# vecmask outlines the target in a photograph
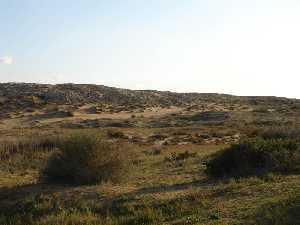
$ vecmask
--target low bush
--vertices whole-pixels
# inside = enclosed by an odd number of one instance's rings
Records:
[[[74,184],[93,184],[105,181],[120,182],[129,170],[131,164],[130,161],[130,153],[129,149],[120,148],[112,143],[106,142],[92,135],[76,135],[69,138],[59,146],[60,151],[58,153],[54,154],[50,158],[46,167],[42,172],[43,177],[49,181],[62,182],[66,182]]]
[[[300,142],[296,140],[286,139],[270,139],[256,138],[254,139],[244,140],[239,143],[234,145],[215,154],[207,164],[207,168],[206,172],[213,177],[242,177],[256,175],[261,175],[272,172],[273,173],[300,173]]]

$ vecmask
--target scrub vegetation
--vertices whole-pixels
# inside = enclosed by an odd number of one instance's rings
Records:
[[[153,91],[134,91],[94,85],[76,85],[0,84],[0,157],[0,225],[179,225],[299,225],[300,187],[300,100],[269,97],[242,97],[226,95],[193,93],[187,94]]]

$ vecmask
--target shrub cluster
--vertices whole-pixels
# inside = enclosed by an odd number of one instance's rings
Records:
[[[105,181],[119,182],[126,174],[130,167],[130,154],[129,149],[120,148],[112,143],[105,142],[102,140],[92,135],[76,135],[69,138],[59,146],[60,151],[50,157],[47,165],[42,172],[43,177],[49,181],[62,182],[66,182],[74,184],[93,184]]]
[[[214,177],[242,177],[256,175],[262,175],[270,172],[275,173],[300,173],[300,142],[295,139],[264,139],[259,137],[252,139],[244,140],[237,144],[235,144],[230,147],[215,154],[211,160],[207,164],[207,173]]]

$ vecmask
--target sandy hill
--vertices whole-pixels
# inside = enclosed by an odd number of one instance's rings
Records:
[[[223,94],[205,93],[178,93],[162,91],[148,90],[132,90],[109,87],[101,85],[81,84],[60,84],[56,85],[25,83],[0,83],[0,104],[2,112],[17,111],[26,108],[40,108],[46,105],[52,104],[63,105],[69,105],[80,106],[91,103],[96,104],[108,104],[116,106],[130,106],[134,108],[160,107],[177,106],[181,107],[186,106],[197,105],[205,103],[221,103],[256,105],[281,105],[299,104],[300,100],[274,97],[241,97]]]

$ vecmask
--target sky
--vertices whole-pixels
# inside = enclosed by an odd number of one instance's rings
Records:
[[[300,0],[145,0],[32,0],[0,0],[0,82],[68,83],[91,83],[133,89],[150,89],[183,92],[196,92],[223,93],[239,95],[267,95],[300,98]]]

